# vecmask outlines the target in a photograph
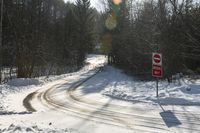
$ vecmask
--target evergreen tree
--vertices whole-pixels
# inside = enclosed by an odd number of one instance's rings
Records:
[[[78,61],[79,65],[83,65],[82,64],[85,58],[86,53],[88,53],[92,51],[94,47],[93,40],[95,39],[93,38],[94,32],[94,27],[93,18],[94,20],[93,10],[90,9],[90,0],[77,0],[76,3],[74,11],[74,16],[75,14],[77,33],[76,38],[78,50]]]

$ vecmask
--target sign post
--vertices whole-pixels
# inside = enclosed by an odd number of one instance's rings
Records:
[[[158,97],[159,96],[158,91],[158,83],[159,81],[157,77],[156,79],[156,97]]]
[[[156,78],[156,95],[158,98],[158,78],[159,78],[163,77],[163,73],[162,60],[162,54],[160,53],[153,53],[152,56],[152,76]]]

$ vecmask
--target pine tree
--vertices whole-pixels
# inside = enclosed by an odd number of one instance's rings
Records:
[[[93,12],[94,11],[90,9],[90,0],[77,0],[76,3],[74,11],[74,13],[76,20],[77,34],[76,36],[77,40],[78,56],[79,62],[78,60],[79,65],[83,65],[82,64],[85,58],[86,53],[90,52],[92,51],[94,46],[93,43],[94,37],[93,39],[94,32],[93,34],[94,28],[93,30],[94,26],[93,19],[94,19]]]

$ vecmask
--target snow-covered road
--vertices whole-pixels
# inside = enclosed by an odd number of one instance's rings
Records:
[[[118,81],[113,85],[117,88],[122,80],[127,81],[126,77],[120,76],[121,71],[115,70],[112,66],[107,66],[100,70],[98,69],[106,62],[105,57],[101,56],[90,56],[87,61],[91,63],[78,72],[74,73],[42,86],[34,88],[35,89],[25,91],[19,95],[20,94],[15,94],[10,102],[16,106],[13,107],[14,111],[3,114],[0,114],[0,132],[48,132],[52,131],[56,132],[95,133],[108,133],[113,132],[118,133],[159,132],[176,132],[195,133],[200,132],[200,105],[193,106],[173,105],[168,105],[168,106],[160,104],[154,102],[154,104],[145,102],[143,100],[136,102],[135,100],[129,101],[123,101],[119,99],[114,95],[115,98],[108,94],[108,87],[112,84],[114,79]],[[34,111],[30,113],[25,110]],[[117,93],[116,89],[114,92]],[[110,89],[111,93],[112,89]]]

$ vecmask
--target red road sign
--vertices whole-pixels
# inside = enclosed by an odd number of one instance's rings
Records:
[[[152,76],[155,77],[162,77],[163,75],[162,60],[162,55],[159,53],[153,53],[152,56]]]
[[[155,54],[154,57],[154,62],[156,63],[160,63],[161,59],[161,56],[159,54]]]
[[[152,67],[152,76],[155,77],[162,77],[163,75],[163,71],[162,66],[158,66],[154,65]]]
[[[153,65],[158,65],[162,66],[162,55],[159,53],[153,53],[152,58]]]

